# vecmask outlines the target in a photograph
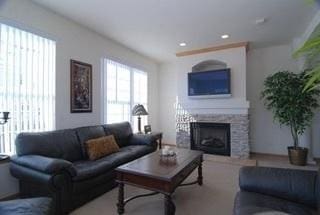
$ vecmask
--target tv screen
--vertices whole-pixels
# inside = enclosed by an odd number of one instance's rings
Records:
[[[216,70],[200,72],[188,73],[188,95],[191,96],[197,96],[218,95],[227,95],[231,94],[230,85],[230,69],[223,69],[219,70]]]

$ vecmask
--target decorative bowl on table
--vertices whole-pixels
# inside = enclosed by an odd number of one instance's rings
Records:
[[[173,148],[165,147],[162,150],[161,149],[159,154],[160,158],[160,163],[168,165],[175,165],[176,163],[176,159],[177,155],[176,151]]]

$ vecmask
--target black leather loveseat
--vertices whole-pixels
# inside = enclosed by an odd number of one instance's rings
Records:
[[[16,147],[17,155],[12,157],[11,169],[11,174],[19,180],[20,190],[21,197],[47,196],[52,197],[56,214],[65,214],[94,198],[102,194],[116,186],[114,169],[118,166],[150,153],[156,150],[157,146],[155,139],[151,136],[139,135],[133,134],[129,122],[85,127],[46,132],[32,133],[22,133],[17,136],[16,143]],[[87,140],[96,138],[113,134],[120,148],[120,151],[94,161],[88,160],[84,145]]]
[[[315,171],[311,171],[287,169],[260,167],[243,167],[239,173],[239,183],[241,191],[238,192],[235,199],[234,210],[234,215],[272,214],[310,215],[319,214],[320,192],[320,173]]]

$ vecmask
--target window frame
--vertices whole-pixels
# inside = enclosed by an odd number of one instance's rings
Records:
[[[108,60],[112,61],[116,63],[121,64],[125,66],[130,68],[130,122],[134,130],[134,116],[132,116],[131,111],[134,105],[135,105],[134,100],[134,74],[136,69],[140,72],[145,74],[147,78],[147,107],[149,107],[148,100],[149,102],[149,74],[150,73],[146,72],[146,69],[124,61],[113,57],[103,57],[101,61],[101,95],[103,99],[101,103],[101,121],[102,125],[107,123],[107,118],[105,121],[105,117],[107,114],[107,101],[108,103],[107,92],[104,90],[108,87],[107,85],[107,81],[105,81],[107,77],[107,71],[106,69]],[[149,118],[148,116],[147,123],[148,125],[149,123]]]

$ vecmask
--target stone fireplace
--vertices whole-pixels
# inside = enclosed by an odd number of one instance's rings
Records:
[[[196,148],[204,151],[208,153],[230,156],[236,158],[248,158],[250,149],[249,148],[249,123],[248,114],[215,114],[211,113],[203,114],[189,114],[191,113],[180,114],[178,113],[176,117],[176,123],[177,131],[176,135],[177,141],[177,145],[180,147],[189,148],[193,148],[192,143],[190,132],[192,128],[194,122],[203,123],[225,124],[229,124],[230,130],[230,153],[223,153],[218,150],[216,152],[213,150],[207,151],[209,148],[204,146]],[[210,138],[208,135],[206,138]],[[227,147],[223,148],[227,150]]]

